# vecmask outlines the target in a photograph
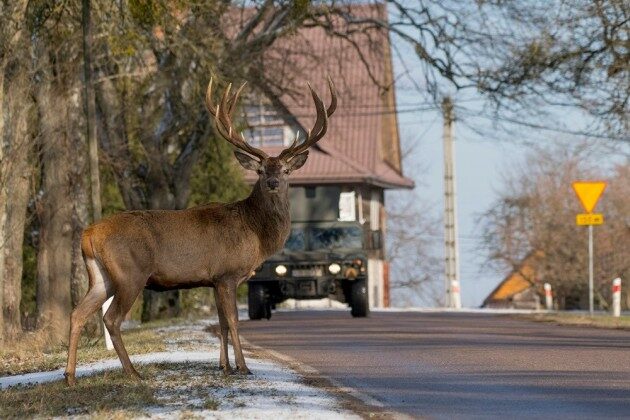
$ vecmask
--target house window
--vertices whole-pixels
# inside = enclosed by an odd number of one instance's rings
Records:
[[[280,147],[289,145],[295,135],[295,131],[286,122],[282,117],[279,112],[270,105],[260,100],[257,102],[248,104],[245,109],[248,128],[247,130],[248,140],[254,147],[271,147],[276,146]]]

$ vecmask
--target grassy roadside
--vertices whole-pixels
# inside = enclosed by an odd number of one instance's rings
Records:
[[[141,381],[136,381],[127,377],[119,370],[100,373],[80,378],[75,387],[68,388],[63,381],[59,381],[31,386],[15,387],[0,392],[0,418],[20,418],[29,417],[46,418],[72,415],[89,416],[89,418],[102,419],[141,417],[156,411],[164,411],[176,405],[183,409],[207,411],[217,410],[221,404],[220,400],[208,395],[208,389],[222,389],[237,379],[230,377],[224,377],[215,364],[179,364],[160,363],[148,365],[137,365],[138,371],[145,379]],[[191,378],[191,372],[197,372],[197,376]]]
[[[589,327],[613,329],[619,329],[630,330],[630,316],[622,316],[617,318],[607,314],[596,314],[592,317],[584,313],[559,312],[557,313],[545,313],[537,314],[517,315],[518,318],[541,322],[547,322],[559,325],[584,326]]]
[[[51,371],[65,366],[67,354],[67,345],[52,345],[40,334],[35,332],[24,334],[16,340],[5,345],[0,348],[0,376],[6,376],[39,371]],[[183,319],[170,319],[166,320],[147,323],[135,328],[123,331],[122,336],[129,354],[140,354],[164,351],[166,347],[165,340],[169,338],[167,334],[159,332],[157,328],[180,324],[187,321]],[[105,359],[117,358],[115,352],[106,350],[103,338],[90,339],[82,335],[78,351],[78,363],[87,363]]]
[[[317,417],[336,418],[351,417],[355,414],[338,401],[333,390],[322,395],[309,384],[309,380],[281,364],[260,358],[257,354],[247,351],[248,362],[255,374],[225,376],[218,365],[219,342],[208,333],[206,322],[156,329],[157,336],[162,336],[169,352],[195,351],[206,352],[211,356],[198,361],[178,362],[176,358],[168,358],[166,362],[137,363],[135,367],[143,377],[143,381],[137,381],[124,375],[120,369],[110,370],[79,378],[76,387],[68,388],[62,380],[35,385],[11,387],[0,391],[0,419],[27,418],[62,418],[119,419],[136,418],[157,415],[161,418],[293,418],[298,413],[305,419],[312,411]]]

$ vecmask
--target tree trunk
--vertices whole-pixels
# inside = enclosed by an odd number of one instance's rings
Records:
[[[21,217],[20,207],[26,192],[23,187],[24,183],[20,177],[24,175],[21,156],[14,163],[11,149],[15,147],[12,143],[14,139],[7,136],[7,122],[11,120],[11,115],[5,121],[6,112],[5,105],[9,105],[8,110],[10,115],[18,111],[17,119],[11,128],[15,134],[11,136],[20,138],[22,131],[26,131],[26,121],[21,120],[22,115],[25,119],[27,112],[18,108],[15,96],[12,100],[5,97],[5,79],[10,66],[22,52],[20,49],[25,27],[24,18],[28,4],[28,0],[20,0],[3,5],[0,20],[0,36],[2,40],[0,47],[0,342],[4,341],[5,319],[4,315],[7,302],[10,314],[8,328],[11,334],[20,327],[20,297],[22,270],[22,247],[23,223],[19,222]],[[15,87],[9,83],[6,87],[10,96],[15,94]],[[18,189],[15,198],[11,189],[11,203],[9,203],[9,187]],[[22,229],[15,237],[11,231],[20,224]],[[17,172],[12,171],[9,166],[17,162]],[[5,292],[7,288],[11,296],[5,299]],[[25,75],[15,72],[21,80]],[[11,100],[12,104],[4,102]],[[18,290],[14,290],[17,283]],[[25,92],[24,97],[29,98]]]
[[[4,308],[4,269],[5,265],[4,256],[5,236],[7,191],[6,190],[5,181],[6,171],[4,167],[6,163],[4,149],[5,149],[4,134],[4,123],[5,119],[4,112],[4,74],[5,68],[3,60],[0,64],[0,308]],[[4,340],[4,321],[3,310],[0,310],[0,345]]]
[[[8,123],[5,127],[5,135],[10,166],[6,179],[6,187],[11,199],[6,201],[6,215],[4,249],[4,298],[3,307],[6,338],[16,337],[22,330],[20,309],[23,260],[22,252],[31,173],[31,165],[29,161],[31,146],[31,141],[28,128],[28,119],[31,107],[26,71],[19,64],[11,69],[12,76],[8,79],[6,101],[7,107]]]
[[[69,327],[69,317],[71,310],[71,298],[73,221],[73,205],[69,197],[72,197],[72,172],[74,161],[68,158],[77,152],[71,143],[71,129],[65,126],[70,118],[67,111],[71,103],[70,92],[62,87],[55,86],[50,74],[46,74],[39,87],[37,97],[40,115],[42,146],[42,191],[40,221],[41,225],[38,260],[38,288],[37,292],[38,310],[38,327],[50,330],[51,338],[57,341],[65,340]]]
[[[91,0],[82,0],[83,58],[84,69],[83,76],[83,98],[84,104],[83,113],[85,124],[86,142],[87,146],[78,154],[81,165],[77,165],[74,169],[79,169],[76,174],[73,191],[74,200],[73,225],[73,250],[72,285],[72,305],[76,306],[87,292],[88,280],[87,274],[81,251],[81,238],[82,232],[89,222],[87,187],[84,174],[88,171],[84,170],[85,155],[89,150],[89,173],[92,220],[95,222],[101,219],[102,213],[100,194],[100,187],[95,110],[95,100],[94,87],[92,83],[93,75],[91,55],[92,43],[91,8]],[[100,310],[96,315],[91,317],[86,326],[86,330],[92,334],[101,334]]]

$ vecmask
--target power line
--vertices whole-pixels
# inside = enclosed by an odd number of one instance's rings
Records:
[[[548,131],[578,136],[589,137],[607,140],[630,142],[630,137],[620,137],[608,136],[595,133],[577,130],[572,130],[547,126],[503,116],[493,116],[477,113],[461,108],[470,117],[478,117],[496,121],[503,121],[522,126]]]

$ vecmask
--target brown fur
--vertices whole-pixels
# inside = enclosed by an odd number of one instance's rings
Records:
[[[93,224],[84,230],[81,244],[90,280],[90,288],[86,296],[73,312],[66,375],[68,384],[75,384],[76,349],[80,332],[86,320],[105,300],[113,295],[115,299],[103,318],[125,371],[134,376],[138,376],[129,359],[120,336],[120,324],[143,288],[155,290],[167,290],[200,287],[214,287],[221,328],[221,351],[220,364],[226,373],[231,371],[227,353],[227,333],[231,334],[234,345],[237,368],[242,373],[248,373],[237,333],[236,289],[263,261],[282,247],[290,231],[290,224],[287,177],[290,171],[296,168],[273,157],[259,164],[260,178],[247,199],[229,204],[214,203],[178,211],[130,211],[117,214]],[[97,270],[105,275],[107,293],[100,289]],[[269,179],[278,180],[278,187],[272,190],[266,186]]]

